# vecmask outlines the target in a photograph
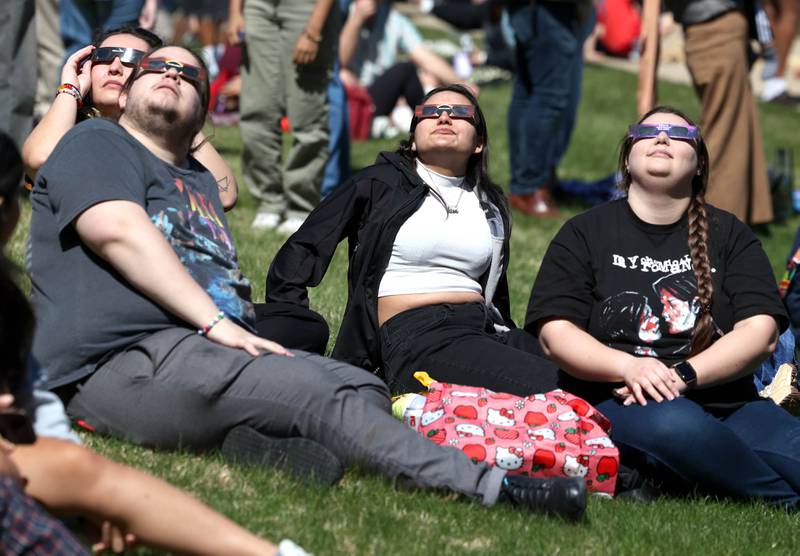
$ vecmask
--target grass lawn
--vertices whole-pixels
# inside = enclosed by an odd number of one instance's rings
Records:
[[[251,530],[276,541],[287,536],[317,554],[681,554],[794,554],[800,518],[756,504],[742,504],[701,499],[666,500],[650,505],[591,499],[587,521],[577,527],[500,507],[486,510],[474,503],[438,493],[397,491],[385,478],[357,469],[349,470],[340,486],[333,488],[307,487],[280,473],[259,469],[241,469],[227,465],[215,454],[158,453],[115,440],[87,437],[87,444],[110,457],[147,470],[186,489]],[[589,65],[585,73],[583,100],[571,147],[559,171],[563,178],[596,179],[613,172],[619,139],[635,115],[635,76]],[[514,223],[510,280],[514,318],[521,323],[532,283],[547,245],[563,221],[546,222],[520,217]],[[257,207],[245,190],[236,209],[228,215],[236,238],[244,272],[253,280],[255,299],[263,300],[265,274],[270,260],[282,243],[282,237],[270,232],[254,232],[248,227]],[[489,120],[493,178],[503,185],[509,182],[507,137],[505,126],[510,87],[506,84],[484,89],[480,100]],[[327,317],[335,337],[346,298],[346,258],[341,249],[322,285],[311,292],[312,307]],[[779,107],[761,106],[767,155],[771,158],[778,146],[796,146],[800,114]],[[759,233],[775,269],[779,271],[800,219],[794,217]],[[693,116],[698,116],[698,105],[691,88],[663,84],[661,101],[686,109]],[[240,143],[238,128],[218,128],[213,141],[238,172]],[[370,164],[380,150],[395,148],[394,140],[354,144],[352,162],[354,169]],[[22,265],[29,209],[26,203],[24,218],[9,248],[10,256]],[[566,207],[565,218],[583,209],[578,205]]]

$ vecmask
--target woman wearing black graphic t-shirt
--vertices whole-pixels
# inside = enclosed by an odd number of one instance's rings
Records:
[[[682,483],[712,492],[744,498],[759,497],[793,509],[800,501],[800,422],[769,400],[759,399],[753,385],[752,371],[770,354],[787,322],[767,257],[752,232],[731,214],[704,203],[709,163],[707,150],[698,129],[679,111],[661,106],[648,113],[631,129],[621,148],[620,165],[627,197],[587,211],[567,222],[551,243],[535,283],[526,320],[526,329],[538,334],[544,350],[562,367],[561,386],[593,402],[613,423],[612,437],[620,448],[623,461],[654,479]]]

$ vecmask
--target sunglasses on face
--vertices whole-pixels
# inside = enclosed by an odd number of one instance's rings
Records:
[[[149,57],[141,60],[139,67],[141,76],[142,73],[165,73],[171,69],[175,69],[182,78],[192,82],[195,86],[199,86],[206,78],[206,70],[196,66],[184,64],[180,61],[162,58],[153,58]]]
[[[437,105],[431,104],[419,105],[415,107],[415,117],[419,119],[438,118],[443,113],[447,113],[451,119],[465,119],[474,121],[475,109],[474,105],[452,104],[441,104]]]
[[[100,63],[112,63],[115,58],[119,58],[121,63],[132,68],[137,65],[146,53],[138,49],[118,47],[101,47],[95,49],[90,57],[93,64]]]
[[[661,132],[665,132],[670,139],[689,141],[696,141],[699,137],[699,129],[695,126],[675,125],[663,123],[657,124],[638,124],[630,126],[628,136],[635,140],[657,137]]]

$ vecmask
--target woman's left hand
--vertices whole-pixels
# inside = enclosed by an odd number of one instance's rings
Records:
[[[638,402],[628,386],[624,386],[613,390],[613,395],[622,401],[624,406],[630,405]],[[682,394],[687,388],[686,384],[674,370],[675,369],[669,368],[673,376],[672,381],[673,388]]]
[[[299,37],[295,45],[293,55],[293,62],[298,65],[306,65],[311,63],[315,60],[318,53],[319,47],[318,43],[314,42],[304,31]]]

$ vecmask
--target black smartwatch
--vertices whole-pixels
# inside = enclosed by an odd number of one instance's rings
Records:
[[[676,373],[684,382],[688,388],[692,388],[696,385],[697,379],[696,371],[688,361],[683,361],[672,366]]]

